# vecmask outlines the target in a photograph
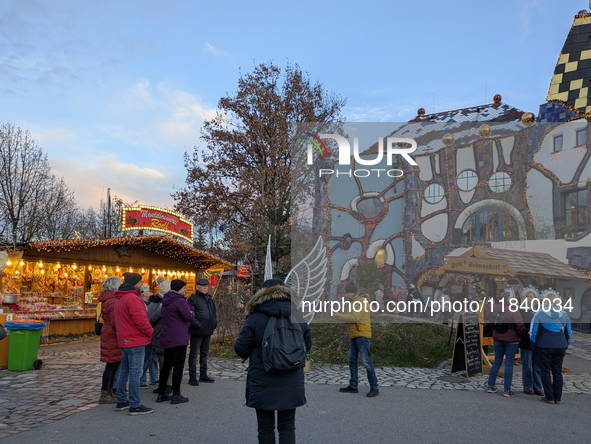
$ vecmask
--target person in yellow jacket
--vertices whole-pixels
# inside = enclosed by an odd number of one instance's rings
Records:
[[[358,356],[360,355],[367,372],[367,376],[371,388],[366,397],[375,397],[379,395],[378,383],[373,364],[370,357],[370,345],[371,333],[370,312],[369,305],[371,301],[369,295],[361,293],[353,282],[349,282],[345,287],[345,297],[351,304],[350,308],[347,313],[343,313],[335,315],[338,320],[347,323],[350,340],[349,358],[350,380],[348,387],[340,388],[339,391],[345,393],[358,393]]]

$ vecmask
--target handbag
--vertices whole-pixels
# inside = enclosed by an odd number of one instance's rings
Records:
[[[8,336],[7,332],[3,325],[0,322],[0,340],[2,340]]]

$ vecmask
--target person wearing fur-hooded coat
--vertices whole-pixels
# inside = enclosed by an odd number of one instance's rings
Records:
[[[307,352],[311,347],[310,328],[296,307],[299,302],[297,296],[284,286],[280,279],[273,279],[263,283],[263,288],[252,297],[246,305],[247,318],[234,346],[235,352],[243,359],[249,358],[249,363],[246,386],[246,405],[256,409],[258,425],[259,443],[274,442],[275,410],[279,411],[277,425],[281,442],[295,442],[295,408],[306,404],[303,368],[288,373],[270,374],[265,371],[262,358],[262,339],[270,316],[279,317],[292,314],[302,327]]]

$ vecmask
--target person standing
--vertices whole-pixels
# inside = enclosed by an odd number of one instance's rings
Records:
[[[236,354],[244,359],[249,359],[248,373],[246,384],[246,406],[256,409],[259,444],[275,444],[275,411],[277,411],[277,426],[280,444],[295,444],[295,416],[296,408],[306,404],[303,368],[284,373],[266,373],[262,356],[262,341],[269,319],[273,317],[290,316],[302,328],[306,350],[310,351],[311,343],[310,328],[305,322],[301,313],[296,307],[299,303],[297,296],[284,286],[281,279],[271,279],[264,282],[261,290],[252,297],[246,305],[247,318],[234,346]]]
[[[189,359],[189,385],[198,386],[200,382],[213,383],[215,380],[209,377],[207,373],[207,361],[209,350],[211,337],[217,325],[216,311],[216,307],[212,297],[208,292],[209,286],[209,282],[205,279],[198,279],[196,285],[196,292],[189,297],[187,301],[190,306],[194,309],[195,315],[191,325],[190,350]],[[196,365],[198,352],[199,354],[199,380],[197,380],[197,372]]]
[[[515,357],[521,337],[527,334],[521,315],[518,311],[513,311],[509,309],[512,293],[506,290],[501,296],[499,302],[504,299],[504,305],[494,303],[492,313],[500,314],[504,317],[501,330],[494,328],[493,334],[495,357],[488,380],[487,393],[493,393],[497,392],[496,386],[496,378],[505,356],[504,390],[503,397],[511,397],[515,395],[511,390],[514,363]]]
[[[335,316],[339,321],[347,323],[350,340],[349,359],[350,381],[348,386],[338,391],[345,393],[358,393],[358,356],[360,355],[367,372],[368,381],[370,385],[370,390],[366,397],[375,397],[379,394],[377,377],[375,371],[370,355],[370,350],[371,328],[369,307],[370,301],[369,295],[361,293],[353,282],[349,282],[345,287],[345,296],[351,303],[351,310],[347,313],[336,314]],[[355,303],[360,303],[361,310],[355,310],[360,306]]]
[[[100,343],[100,360],[106,363],[102,380],[101,395],[98,402],[100,404],[111,404],[116,403],[116,396],[113,391],[115,376],[121,361],[121,349],[118,344],[115,326],[114,310],[116,301],[116,296],[115,292],[121,284],[121,278],[114,276],[106,279],[103,283],[102,292],[99,298],[101,305],[101,312],[103,323],[101,330]]]
[[[163,279],[157,280],[159,293],[155,295],[150,296],[147,309],[150,322],[154,329],[151,342],[152,351],[153,355],[157,357],[158,365],[158,374],[160,375],[162,371],[162,367],[164,359],[164,351],[160,346],[160,335],[162,326],[161,311],[162,302],[164,295],[170,291],[170,281]],[[167,394],[170,394],[172,390],[172,374],[170,374],[167,383],[166,388]],[[159,386],[152,393],[160,393]]]
[[[550,404],[560,404],[563,386],[562,363],[572,336],[570,318],[560,307],[561,302],[557,293],[551,291],[545,296],[551,298],[550,309],[537,311],[532,320],[530,336],[531,345],[535,352],[540,370],[545,395],[540,400]]]
[[[153,330],[148,318],[146,307],[140,296],[140,289],[142,285],[142,276],[136,273],[124,273],[124,282],[116,292],[117,298],[115,305],[115,321],[118,345],[122,349],[121,364],[118,380],[116,412],[128,409],[130,415],[152,414],[154,409],[146,407],[141,404],[139,393],[140,389],[140,380],[143,370],[145,346],[150,344]],[[127,385],[129,385],[129,401],[127,397]]]
[[[140,389],[148,388],[147,378],[148,370],[150,374],[150,384],[159,384],[158,373],[158,358],[153,352],[151,343],[145,347],[144,366],[142,376],[140,380]],[[149,290],[149,286],[143,285],[141,289],[141,297],[145,304],[147,310],[150,303],[150,298],[154,295]]]
[[[525,334],[520,340],[519,347],[521,350],[522,374],[523,392],[529,395],[544,395],[541,376],[538,364],[534,358],[534,354],[531,345],[529,334]],[[525,328],[529,332],[531,328],[531,322],[535,313],[531,306],[534,300],[539,302],[533,289],[525,289],[524,297],[527,302],[525,308],[521,310],[520,309]],[[539,307],[538,302],[534,306]]]
[[[173,405],[190,401],[187,397],[182,397],[180,389],[183,375],[183,371],[189,339],[190,326],[195,314],[193,309],[184,298],[187,290],[185,281],[176,279],[171,281],[171,290],[163,298],[161,313],[162,325],[160,336],[160,346],[164,351],[164,360],[160,377],[159,394],[156,402],[162,402],[170,400]],[[170,372],[173,367],[172,386],[172,398],[166,392],[167,382]]]

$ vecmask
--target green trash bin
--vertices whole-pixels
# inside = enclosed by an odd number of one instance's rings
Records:
[[[46,326],[42,321],[28,320],[23,321],[15,321],[7,322],[6,326],[10,331],[9,339],[8,362],[8,370],[13,371],[24,371],[34,369],[39,369],[42,363],[37,358],[41,334],[41,330]]]

